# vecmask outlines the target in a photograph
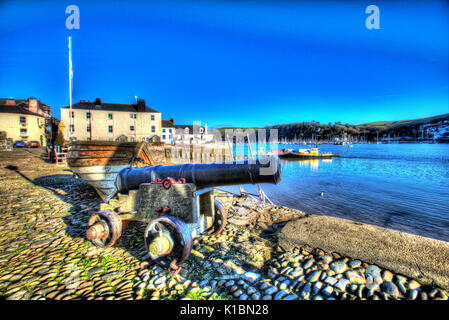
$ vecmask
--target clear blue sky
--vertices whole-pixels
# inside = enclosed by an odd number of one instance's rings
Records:
[[[169,1],[147,3],[143,1],[44,1],[0,1],[0,97],[26,98],[33,95],[52,107],[55,117],[60,117],[60,108],[69,104],[68,77],[68,35],[72,36],[74,77],[73,82],[73,101],[101,99],[108,102],[133,103],[136,96],[145,99],[148,105],[162,112],[163,119],[175,118],[177,123],[207,122],[210,127],[225,126],[262,126],[283,123],[315,120],[324,123],[336,121],[355,124],[374,121],[409,119],[449,113],[448,45],[449,39],[449,3],[445,1]],[[80,30],[67,30],[65,24],[66,18],[65,7],[75,3],[80,9]],[[380,9],[380,30],[367,30],[365,7],[375,3]]]

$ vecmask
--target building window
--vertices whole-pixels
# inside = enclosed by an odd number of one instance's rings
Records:
[[[73,124],[69,126],[70,133],[71,131],[73,134],[74,130],[74,125]]]
[[[169,129],[169,133],[172,133],[172,129]]]
[[[166,129],[162,129],[162,132],[165,133],[166,131]]]
[[[171,140],[172,139],[172,135],[169,135],[169,139]]]
[[[162,139],[166,139],[166,135],[162,135]]]
[[[108,113],[108,120],[112,120],[113,118],[113,114],[112,113]]]
[[[130,131],[134,131],[134,126],[130,126]]]
[[[155,126],[151,126],[151,132],[154,133],[155,133]]]
[[[151,120],[154,121],[155,120],[155,116],[153,115],[151,115]]]
[[[90,112],[86,112],[86,119],[90,119],[91,117],[91,113]]]
[[[113,141],[113,138],[108,138],[108,141]]]
[[[26,117],[22,116],[20,116],[20,123],[22,124],[26,124]]]
[[[85,141],[91,141],[91,138],[89,137],[85,139],[87,140]]]
[[[135,114],[131,113],[130,115],[130,119],[136,119],[137,118],[137,114]]]
[[[89,124],[86,128],[87,132],[90,132],[91,131],[91,127]]]
[[[27,129],[25,128],[21,128],[20,131],[20,135],[27,135]]]
[[[111,125],[109,126],[108,127],[108,131],[109,133],[113,133],[113,126]]]
[[[189,134],[189,129],[187,126],[184,131],[185,131],[186,134]]]
[[[130,137],[130,141],[133,142],[135,141],[134,137]]]

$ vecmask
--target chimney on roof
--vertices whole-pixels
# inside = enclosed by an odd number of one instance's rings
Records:
[[[143,99],[137,99],[137,112],[145,112],[145,100]]]
[[[101,105],[101,101],[100,98],[96,98],[95,103],[95,105]]]
[[[173,124],[174,126],[175,124],[174,118],[171,118],[170,120]]]
[[[37,99],[34,97],[30,97],[27,102],[28,102],[28,110],[34,113],[39,113],[39,109]]]

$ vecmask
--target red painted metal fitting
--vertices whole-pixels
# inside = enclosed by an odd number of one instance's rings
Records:
[[[164,206],[163,211],[162,209],[163,213],[167,213],[171,211],[171,210],[168,206]]]

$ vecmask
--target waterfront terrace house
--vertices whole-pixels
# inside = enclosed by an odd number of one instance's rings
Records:
[[[69,129],[72,133],[73,140],[90,141],[94,140],[131,142],[136,141],[141,141],[154,142],[161,141],[161,114],[160,112],[148,107],[143,99],[138,99],[136,104],[125,104],[102,102],[99,97],[93,102],[82,100],[72,105],[72,114],[70,115],[70,107],[68,106],[61,108],[61,121],[65,127],[63,133],[66,140],[69,140]],[[69,115],[72,117],[72,124],[70,125]]]
[[[162,120],[162,141],[167,144],[173,144],[174,142],[175,127],[174,122],[174,118],[169,119],[171,120]]]
[[[175,143],[188,143],[199,144],[213,141],[215,135],[208,134],[207,129],[207,124],[205,126],[185,125],[174,125],[176,132],[174,138]]]
[[[7,131],[7,137],[12,139],[14,141],[22,140],[28,143],[31,141],[38,141],[42,147],[47,145],[47,137],[51,137],[51,108],[38,100],[34,97],[31,97],[26,100],[10,98],[0,98],[0,131]]]

